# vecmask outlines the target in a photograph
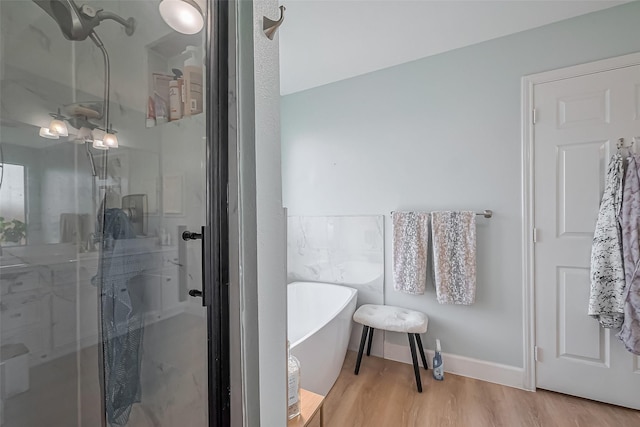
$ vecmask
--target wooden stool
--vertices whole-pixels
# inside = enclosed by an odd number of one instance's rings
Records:
[[[416,341],[425,370],[429,370],[420,336],[421,333],[426,333],[428,325],[428,317],[423,313],[398,307],[382,305],[365,304],[358,308],[353,317],[354,321],[363,325],[361,340],[354,374],[358,375],[365,343],[368,335],[367,356],[370,355],[374,329],[380,329],[388,331],[407,333],[409,341],[417,387],[418,391],[422,393],[422,386],[416,352]]]

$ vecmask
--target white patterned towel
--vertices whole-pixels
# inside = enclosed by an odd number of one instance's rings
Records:
[[[429,214],[414,212],[392,212],[393,232],[393,267],[394,289],[410,294],[423,294],[425,290],[428,246],[428,228]]]
[[[476,213],[471,211],[453,212],[431,212],[435,285],[439,304],[457,304],[470,305],[475,301],[476,281]]]

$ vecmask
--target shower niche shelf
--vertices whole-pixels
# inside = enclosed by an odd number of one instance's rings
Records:
[[[146,127],[149,128],[170,122],[181,121],[202,113],[204,109],[204,94],[203,35],[186,35],[172,32],[147,46],[148,69],[147,77],[148,83],[146,112]]]

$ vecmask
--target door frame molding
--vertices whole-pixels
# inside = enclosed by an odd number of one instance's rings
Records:
[[[536,391],[536,370],[534,350],[535,342],[535,277],[534,273],[535,257],[533,234],[535,224],[534,211],[535,213],[534,162],[533,151],[535,139],[533,120],[534,102],[534,85],[583,76],[633,66],[640,65],[640,52],[626,55],[524,76],[521,80],[521,121],[522,203],[522,240],[523,244],[522,261],[523,305],[523,388],[532,391]]]

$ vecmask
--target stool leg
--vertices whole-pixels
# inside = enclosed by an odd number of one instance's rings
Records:
[[[369,356],[370,356],[370,354],[372,343],[374,331],[374,329],[373,327],[369,327],[369,334],[367,347],[367,351],[366,355]]]
[[[363,329],[361,339],[355,370],[355,375],[358,375],[360,367],[362,356],[364,350],[365,342],[367,337],[367,333],[369,329],[369,327],[363,325]]]
[[[418,347],[419,353],[420,353],[423,364],[424,369],[428,371],[428,366],[424,351],[423,346],[421,339],[420,334],[416,333],[417,334],[414,334],[416,339],[416,343]]]
[[[408,333],[408,335],[413,364],[416,381],[418,392],[422,393],[422,387],[419,369],[414,341],[414,337],[412,333]]]

